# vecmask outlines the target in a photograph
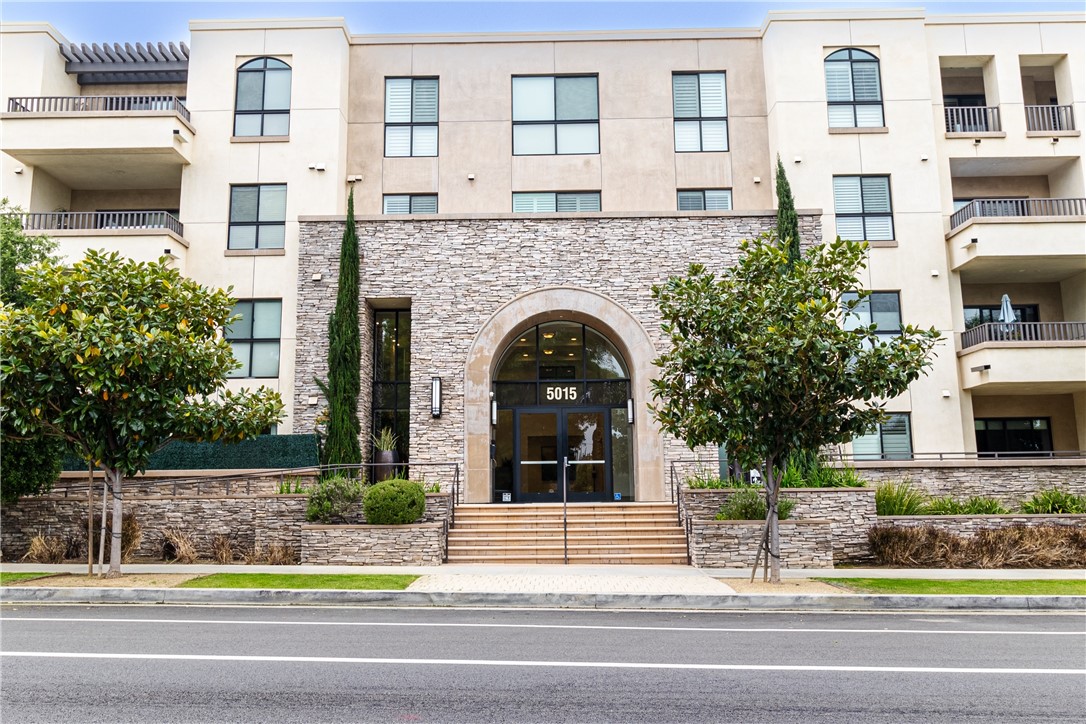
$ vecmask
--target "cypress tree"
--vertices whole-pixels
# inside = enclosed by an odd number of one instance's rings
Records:
[[[359,251],[355,220],[352,188],[348,201],[347,218],[341,246],[337,299],[334,311],[329,320],[328,382],[316,381],[328,402],[328,415],[326,435],[321,452],[321,462],[326,465],[357,464],[362,460],[360,444],[361,427],[357,409],[361,383],[360,376],[361,355],[359,321]]]
[[[801,258],[800,238],[797,215],[794,200],[782,162],[778,153],[777,159],[776,182],[776,192],[778,205],[777,216],[777,234],[781,244],[787,252],[790,267]]]

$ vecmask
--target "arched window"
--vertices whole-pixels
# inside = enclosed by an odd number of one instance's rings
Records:
[[[291,67],[284,62],[273,58],[257,58],[238,67],[237,75],[234,136],[289,136],[289,117],[291,82]]]
[[[881,127],[885,125],[882,102],[879,62],[875,56],[865,51],[850,48],[834,51],[824,60],[828,108],[829,128]]]

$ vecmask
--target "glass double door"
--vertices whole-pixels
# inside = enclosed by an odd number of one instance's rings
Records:
[[[566,499],[571,502],[603,501],[612,499],[611,460],[611,410],[607,408],[578,407],[574,408],[533,408],[516,410],[514,439],[516,444],[514,477],[515,497],[519,502],[559,502],[563,500],[563,465],[568,461],[566,472]]]

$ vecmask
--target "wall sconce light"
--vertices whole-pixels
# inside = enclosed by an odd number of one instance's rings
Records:
[[[990,370],[991,366],[990,364],[985,364],[969,368],[971,372],[976,372],[978,373]]]
[[[976,238],[971,238],[968,243],[971,245],[973,245],[977,244],[979,240]]]
[[[754,176],[753,179],[753,183],[758,184],[762,183],[761,182],[761,177],[759,176]]]
[[[22,167],[18,167],[14,169],[14,174],[19,175],[23,174],[24,172],[24,168]]]
[[[627,403],[627,412],[628,424],[634,424],[635,419],[634,416],[634,404],[632,398],[628,398]]]
[[[943,389],[941,392],[941,396],[944,398],[949,398],[951,397],[951,393],[949,389]]]
[[[932,269],[930,272],[931,277],[938,277],[940,272],[936,269]]]
[[[470,172],[467,176],[467,180],[470,181],[475,181],[475,174]]]
[[[800,156],[795,156],[794,159],[794,164],[798,164],[802,163],[802,157]]]
[[[976,146],[978,146],[982,143],[981,139],[974,139],[973,143],[975,147]]]
[[[1053,137],[1051,141],[1052,144],[1058,144],[1060,139],[1057,137]]]
[[[496,400],[491,400],[491,425],[495,427],[498,423],[498,405]]]
[[[925,154],[920,156],[920,161],[922,162],[926,162],[929,160],[929,156]]]
[[[439,418],[442,413],[442,386],[440,377],[434,376],[431,380],[431,414],[433,418]]]

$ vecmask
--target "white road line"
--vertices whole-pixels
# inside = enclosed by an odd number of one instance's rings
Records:
[[[601,662],[513,660],[428,659],[284,656],[174,654],[101,653],[80,652],[0,652],[0,657],[190,661],[361,664],[515,667],[562,668],[672,669],[678,670],[745,671],[805,671],[891,673],[1030,674],[1086,676],[1086,669],[986,668],[975,668],[879,666],[775,665],[736,664],[695,664],[640,662]]]
[[[1071,636],[1086,637],[1086,631],[1006,631],[919,629],[845,629],[821,628],[691,627],[599,625],[535,624],[472,623],[458,622],[375,622],[353,621],[302,621],[182,619],[29,617],[1,617],[0,621],[6,624],[18,622],[152,624],[265,626],[319,626],[451,628],[542,629],[718,633],[819,633],[842,634],[900,634],[1022,636]]]

